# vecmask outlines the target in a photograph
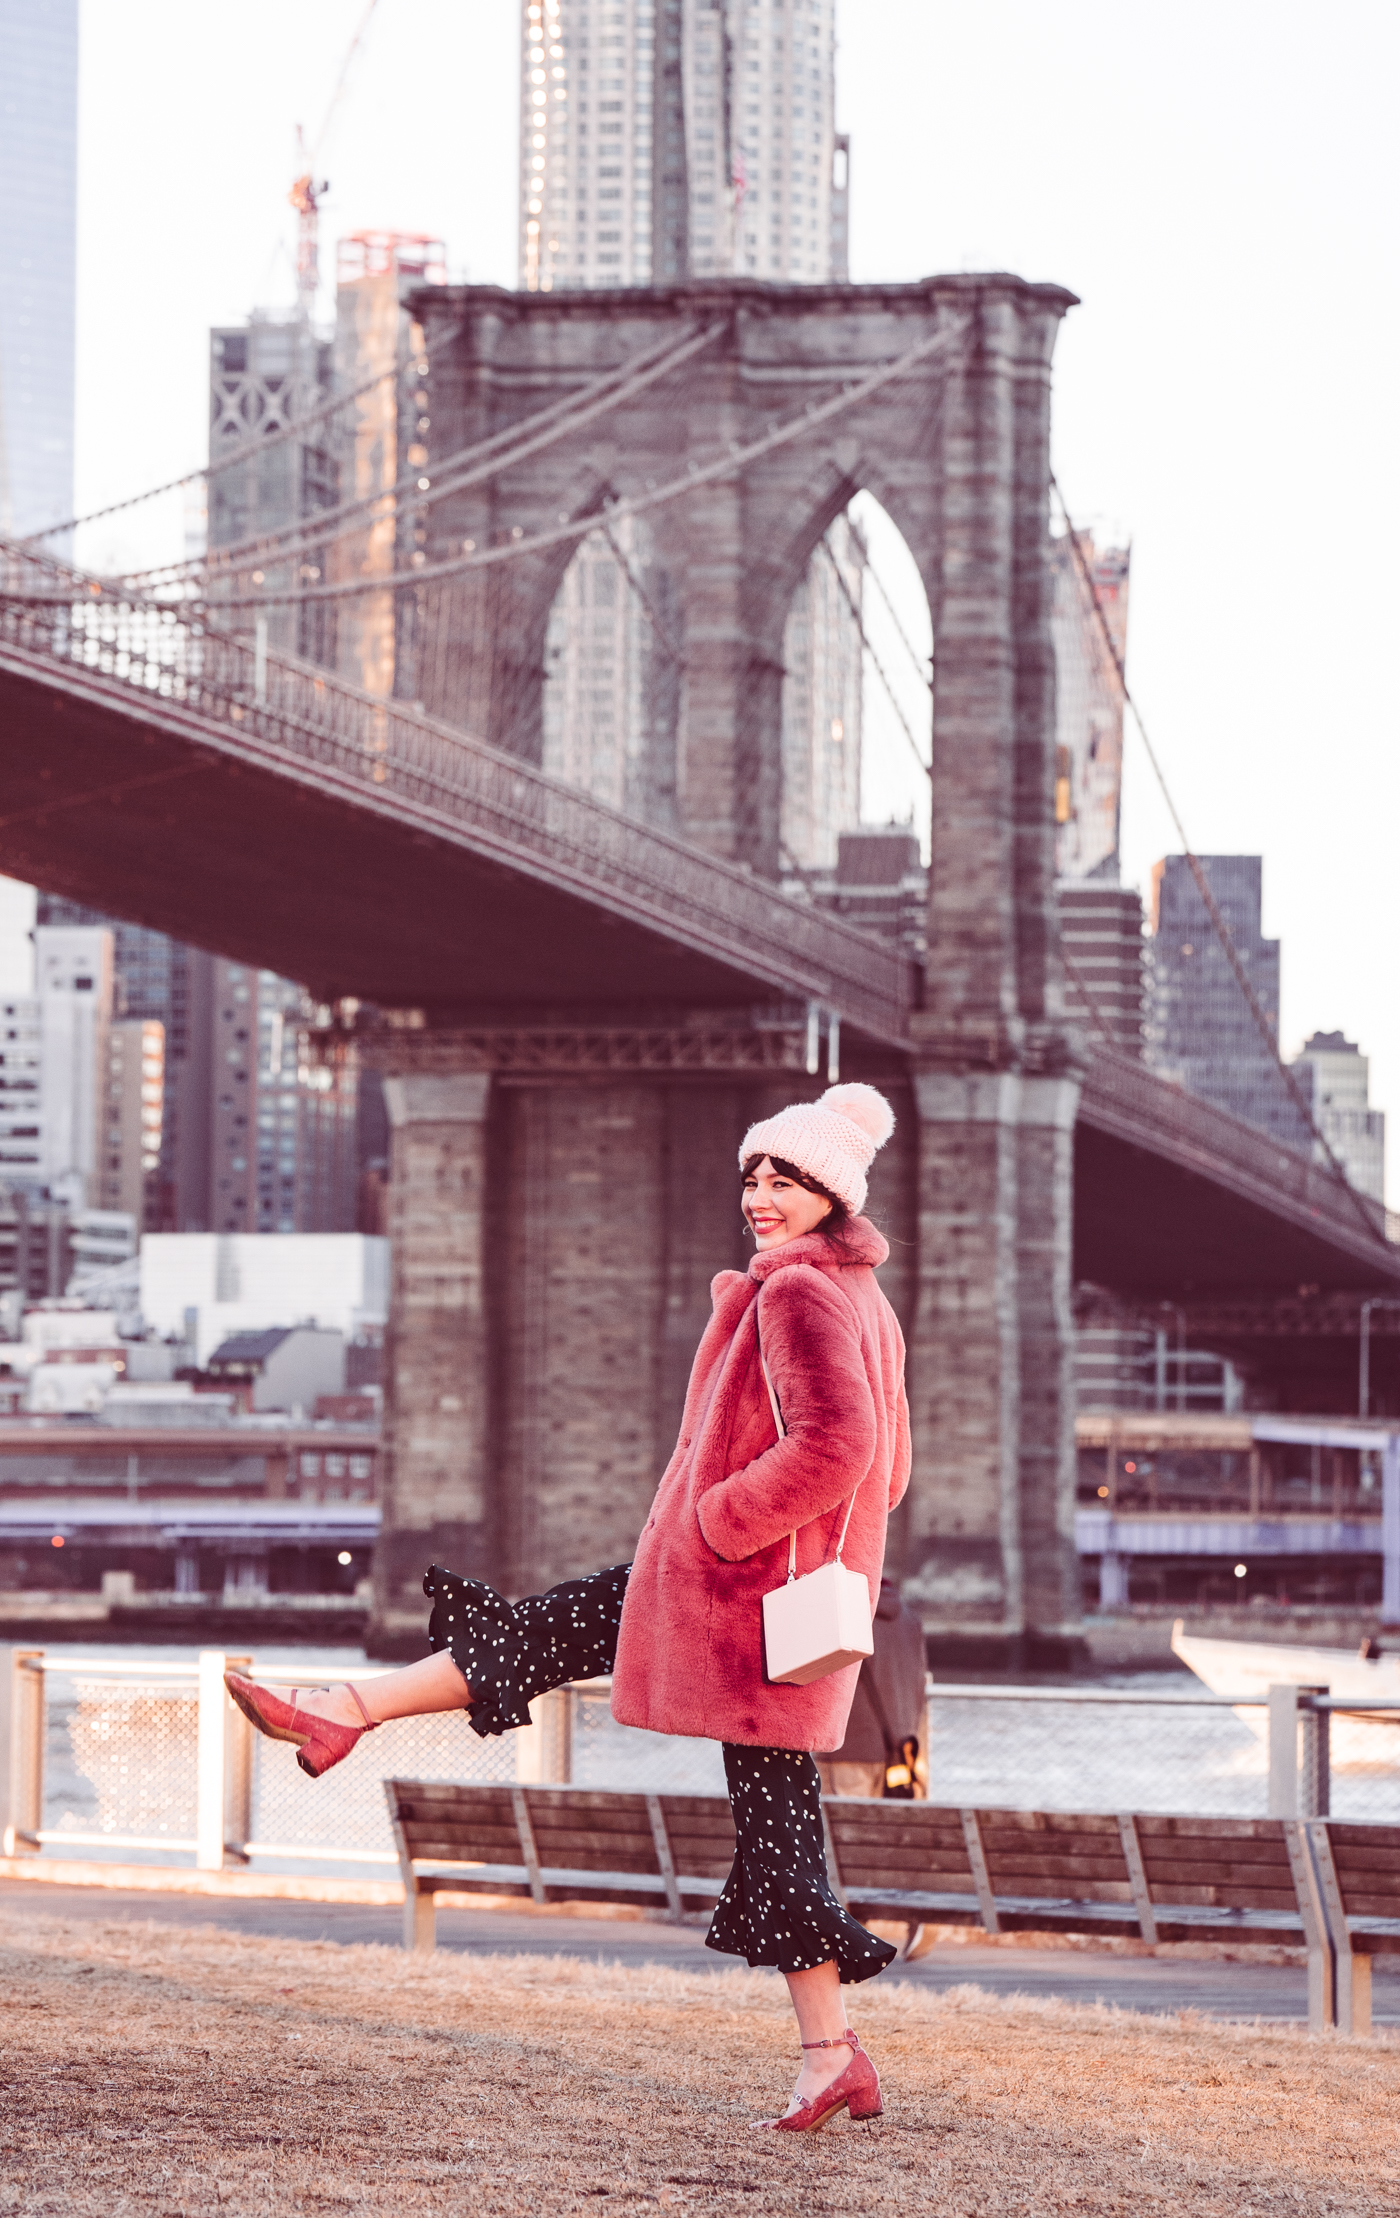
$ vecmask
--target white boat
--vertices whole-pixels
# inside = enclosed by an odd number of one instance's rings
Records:
[[[1324,1687],[1337,1698],[1400,1701],[1400,1651],[1369,1658],[1354,1650],[1189,1636],[1181,1618],[1173,1626],[1171,1649],[1216,1695],[1254,1698],[1235,1710],[1241,1720],[1261,1741],[1267,1737],[1267,1710],[1258,1706],[1272,1684],[1292,1684]],[[1331,1714],[1330,1756],[1333,1769],[1392,1771],[1400,1760],[1400,1713]]]

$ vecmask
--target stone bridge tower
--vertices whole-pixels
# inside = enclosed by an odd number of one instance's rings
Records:
[[[645,785],[654,822],[758,875],[777,876],[783,626],[792,594],[822,533],[861,487],[875,494],[901,530],[926,584],[936,645],[931,872],[925,996],[906,1040],[847,1039],[841,1070],[889,1089],[900,1121],[871,1198],[895,1250],[885,1280],[906,1325],[916,1458],[911,1497],[892,1538],[908,1593],[943,1640],[1049,1653],[1078,1627],[1070,1370],[1071,1150],[1079,1077],[1063,1004],[1053,909],[1053,685],[1047,546],[1050,361],[1069,293],[996,275],[897,286],[771,287],[735,279],[604,295],[436,288],[415,297],[427,347],[428,479],[444,460],[692,334],[702,342],[674,375],[426,509],[414,537],[426,580],[401,622],[400,691],[512,753],[539,760],[545,623],[576,539],[437,580],[438,566],[638,496],[751,446],[885,363],[911,356],[906,371],[798,440],[777,444],[650,511],[653,558],[677,641],[679,680]],[[418,1652],[423,1567],[441,1559],[518,1592],[627,1556],[669,1448],[714,1269],[742,1262],[733,1151],[748,1118],[822,1086],[802,1068],[802,1043],[736,1013],[621,1005],[500,1011],[474,1002],[470,946],[461,950],[461,995],[388,1052],[395,1274],[386,1521],[376,1569],[378,1647]]]

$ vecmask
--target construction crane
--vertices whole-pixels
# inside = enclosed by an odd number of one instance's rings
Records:
[[[308,161],[291,188],[288,198],[298,217],[298,229],[296,263],[296,300],[299,314],[309,320],[312,316],[319,282],[318,214],[319,199],[329,190],[329,180],[317,180]],[[297,126],[298,155],[305,161],[306,152],[302,126]]]
[[[350,72],[379,0],[368,1],[349,45],[314,146],[308,155],[302,125],[297,125],[297,141],[300,169],[287,198],[299,217],[296,264],[296,295],[299,314],[309,320],[313,313],[319,281],[319,251],[318,238],[319,204],[329,189],[329,181],[315,176],[317,160],[348,82]]]

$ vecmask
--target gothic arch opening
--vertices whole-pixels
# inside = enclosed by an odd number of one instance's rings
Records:
[[[571,559],[551,607],[545,635],[542,764],[547,771],[610,805],[667,828],[674,822],[674,746],[679,627],[666,578],[655,563],[652,534],[645,518],[623,518],[588,535]]]
[[[830,525],[815,548],[789,607],[783,642],[781,857],[784,877],[811,886],[831,877],[838,867],[841,837],[863,830],[901,829],[916,839],[920,857],[929,853],[932,629],[926,593],[915,561],[899,529],[873,495],[863,490]]]

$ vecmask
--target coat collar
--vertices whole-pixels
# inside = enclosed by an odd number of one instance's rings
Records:
[[[763,1281],[775,1271],[791,1264],[806,1264],[828,1269],[854,1265],[878,1267],[888,1259],[889,1248],[884,1238],[865,1217],[852,1219],[844,1246],[836,1249],[819,1231],[803,1236],[776,1249],[756,1253],[748,1264],[748,1278]]]

